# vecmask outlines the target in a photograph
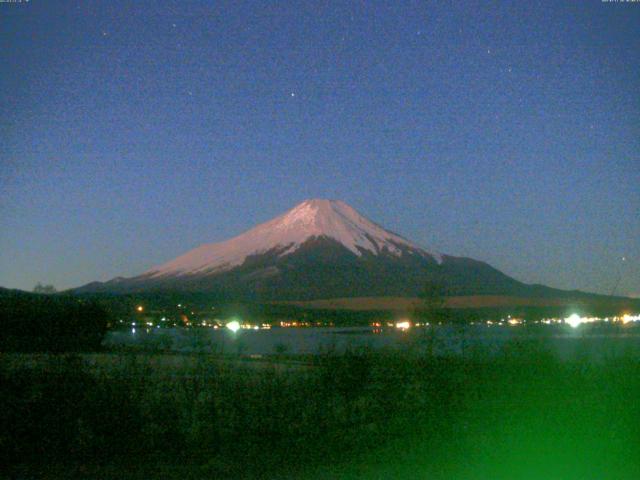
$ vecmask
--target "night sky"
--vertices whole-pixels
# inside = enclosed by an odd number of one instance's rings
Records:
[[[64,288],[121,275],[130,277],[203,243],[225,240],[310,198],[341,199],[375,221],[430,249],[483,260],[520,280],[610,294],[620,278],[616,293],[640,295],[640,3],[604,3],[600,0],[531,2],[243,2],[81,1],[24,0],[0,5],[0,286],[30,290],[39,281]]]

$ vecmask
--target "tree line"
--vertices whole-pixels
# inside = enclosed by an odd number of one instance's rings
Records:
[[[107,330],[109,322],[108,312],[96,302],[84,300],[73,296],[30,294],[22,292],[0,295],[0,351],[45,352],[64,352],[93,351],[98,349]]]

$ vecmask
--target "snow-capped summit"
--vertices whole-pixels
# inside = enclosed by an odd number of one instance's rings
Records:
[[[167,263],[148,270],[145,274],[152,278],[181,275],[208,274],[225,271],[242,264],[250,256],[275,251],[282,257],[294,252],[307,241],[314,238],[327,238],[337,241],[354,254],[360,256],[367,251],[375,255],[385,252],[392,255],[399,256],[408,251],[430,256],[440,263],[441,255],[428,253],[417,245],[398,235],[388,231],[361,215],[354,209],[342,201],[319,199],[313,199],[304,201],[285,213],[238,236],[223,242],[202,245]]]

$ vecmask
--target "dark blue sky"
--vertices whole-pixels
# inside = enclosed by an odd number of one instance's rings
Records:
[[[64,288],[120,275],[131,276],[200,244],[229,238],[311,197],[342,199],[375,221],[429,248],[484,260],[523,281],[609,293],[620,275],[619,294],[640,294],[640,4],[560,1],[536,2],[350,2],[69,1],[34,0],[0,5],[0,286],[31,289],[38,280]]]

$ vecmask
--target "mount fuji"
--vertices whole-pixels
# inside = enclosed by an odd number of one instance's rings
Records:
[[[226,241],[202,245],[166,263],[154,267],[135,277],[129,278],[119,277],[104,283],[94,282],[78,288],[76,292],[100,292],[121,293],[175,291],[206,292],[215,297],[230,299],[274,300],[306,300],[343,297],[414,296],[419,294],[428,281],[442,283],[451,295],[508,295],[545,296],[561,292],[547,287],[521,283],[483,262],[463,257],[456,257],[429,251],[373,222],[342,201],[313,199],[303,202],[281,215]]]

